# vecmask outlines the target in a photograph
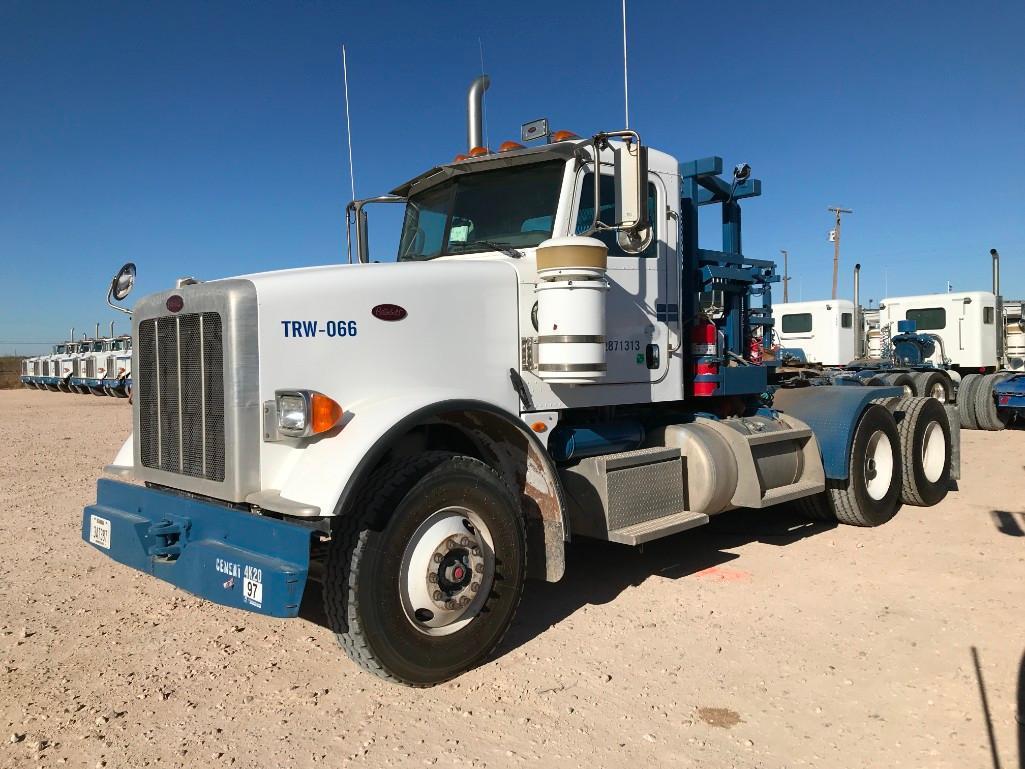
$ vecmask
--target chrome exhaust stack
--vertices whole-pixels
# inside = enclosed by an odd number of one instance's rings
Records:
[[[864,357],[864,333],[860,300],[860,263],[854,265],[853,282],[853,293],[854,315],[853,322],[855,333],[855,356],[859,359]]]
[[[1000,257],[997,249],[991,247],[990,252],[992,259],[992,290],[995,296],[995,315],[996,353],[998,368],[1003,368],[1005,364],[1004,333],[1004,318],[1003,299],[1000,293]]]
[[[484,92],[490,87],[490,78],[485,73],[474,79],[469,88],[467,98],[467,132],[468,152],[473,149],[484,145],[483,132],[483,100]]]

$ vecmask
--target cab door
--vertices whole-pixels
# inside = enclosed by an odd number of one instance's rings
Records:
[[[606,354],[607,374],[601,384],[652,383],[664,377],[668,363],[668,320],[675,322],[677,318],[669,314],[667,257],[668,249],[676,245],[667,243],[671,229],[668,225],[666,187],[656,173],[649,173],[648,214],[655,231],[652,243],[640,254],[628,254],[619,246],[615,232],[605,231],[593,235],[608,245],[607,277],[610,287],[606,300]],[[577,186],[577,233],[586,232],[593,220],[594,195],[593,174],[589,171],[581,176]],[[611,167],[601,173],[601,219],[607,223],[614,222],[615,187]]]

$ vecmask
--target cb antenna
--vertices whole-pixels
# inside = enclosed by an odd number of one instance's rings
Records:
[[[627,47],[627,4],[626,0],[622,0],[622,17],[623,39],[624,104],[625,120],[624,128],[629,129],[629,110],[628,87]]]
[[[348,151],[348,161],[352,198],[356,199],[353,162],[352,144],[349,101],[346,48],[343,43],[342,47],[343,71],[345,106],[346,128]]]

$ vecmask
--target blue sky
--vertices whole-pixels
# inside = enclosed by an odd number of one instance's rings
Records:
[[[434,2],[68,3],[6,0],[0,8],[0,350],[34,350],[23,342],[63,338],[70,326],[91,331],[95,322],[128,324],[102,303],[110,276],[124,260],[138,263],[140,294],[169,286],[181,274],[209,278],[262,270],[333,262],[344,259],[343,207],[350,197],[346,160],[340,44],[348,45],[357,194],[376,195],[465,149],[465,87],[480,70],[479,37],[493,84],[485,103],[490,144],[517,137],[520,123],[542,115],[581,134],[622,127],[622,84],[619,0],[553,4]],[[673,3],[630,1],[631,122],[646,142],[685,160],[718,153],[731,165],[746,160],[763,181],[763,197],[744,203],[744,248],[749,257],[776,258],[781,247],[791,251],[792,298],[825,298],[831,282],[830,204],[855,209],[844,222],[840,293],[850,296],[850,267],[862,262],[864,299],[907,293],[989,288],[988,248],[999,247],[1004,258],[1004,294],[1025,296],[1025,66],[1019,45],[1025,7],[1019,0],[996,3]],[[376,257],[391,256],[396,219],[377,210],[371,224]],[[719,228],[708,218],[703,242],[711,246]]]

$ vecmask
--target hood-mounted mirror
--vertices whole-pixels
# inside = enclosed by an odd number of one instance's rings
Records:
[[[107,304],[114,309],[129,315],[131,314],[131,310],[119,306],[113,303],[115,301],[120,302],[124,300],[133,289],[137,273],[135,263],[129,262],[122,266],[113,278],[108,291]]]

